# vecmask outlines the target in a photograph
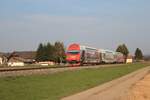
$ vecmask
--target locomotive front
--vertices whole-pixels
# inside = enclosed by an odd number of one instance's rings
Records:
[[[66,55],[66,59],[68,63],[73,64],[80,64],[80,56],[81,58],[80,50],[80,45],[78,44],[73,44],[69,45],[69,47],[67,48]]]

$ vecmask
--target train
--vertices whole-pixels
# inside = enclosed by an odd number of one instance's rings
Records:
[[[119,52],[111,51],[112,50],[99,49],[92,47],[82,45],[75,43],[71,44],[70,44],[67,49],[66,52],[66,61],[70,64],[84,65],[85,64],[97,64],[108,63],[106,64],[115,63],[123,63],[125,62],[125,58],[123,54]]]

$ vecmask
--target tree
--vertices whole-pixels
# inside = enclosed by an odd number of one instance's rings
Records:
[[[135,52],[135,59],[138,60],[142,60],[143,58],[143,53],[142,52],[138,47]]]
[[[64,62],[65,56],[65,50],[63,42],[60,42],[59,41],[55,42],[55,43],[54,47],[55,45],[55,50],[56,62],[61,63],[63,60]]]
[[[128,56],[129,52],[129,51],[126,45],[124,44],[121,45],[120,44],[116,50],[116,52],[121,52],[126,58]]]
[[[36,61],[40,61],[42,58],[42,53],[43,49],[42,51],[43,47],[43,45],[44,44],[40,43],[37,50],[36,57]]]
[[[48,59],[46,60],[55,61],[56,61],[55,53],[56,49],[55,51],[55,46],[49,43],[47,43],[46,50],[45,51],[47,55]]]
[[[55,49],[54,51],[54,46],[49,43],[45,44],[40,43],[38,48],[37,51],[36,57],[36,61],[55,61],[54,58],[54,53]]]

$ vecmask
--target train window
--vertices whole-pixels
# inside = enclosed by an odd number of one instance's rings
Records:
[[[76,50],[71,50],[73,51],[69,51],[66,53],[71,54],[79,54],[80,52]]]

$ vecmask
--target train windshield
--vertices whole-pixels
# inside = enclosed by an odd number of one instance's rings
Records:
[[[76,50],[71,50],[66,52],[69,54],[79,54],[80,51]]]

